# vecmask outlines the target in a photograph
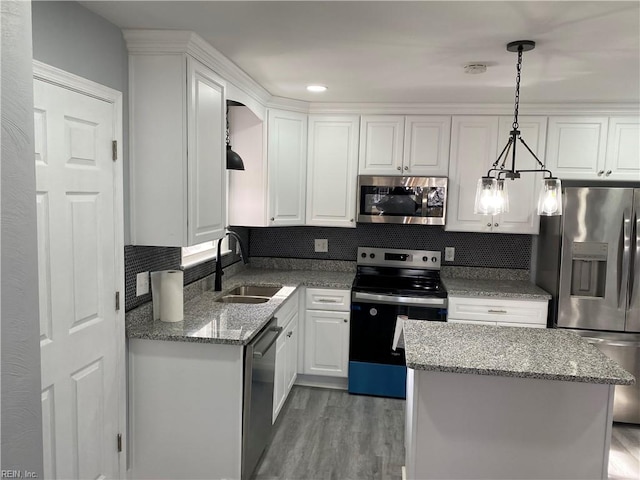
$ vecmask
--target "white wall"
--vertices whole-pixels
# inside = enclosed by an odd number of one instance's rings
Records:
[[[1,154],[2,158],[0,192],[1,216],[1,322],[0,326],[1,386],[1,469],[35,472],[40,479],[43,475],[39,329],[35,173],[33,134],[33,97],[32,74],[31,3],[23,0],[2,0],[0,4],[1,14]]]
[[[128,54],[125,42],[120,29],[106,20],[77,3],[69,1],[34,1],[32,5],[33,15],[33,58],[56,67],[112,88],[123,93],[123,123],[124,129],[123,144],[124,199],[125,245],[130,244],[129,212],[128,122]]]

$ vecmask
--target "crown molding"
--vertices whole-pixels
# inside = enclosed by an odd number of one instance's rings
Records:
[[[313,114],[384,114],[407,115],[417,114],[428,115],[513,115],[513,104],[484,104],[476,103],[461,104],[411,103],[310,103],[308,113]],[[539,103],[541,104],[520,104],[519,114],[524,115],[640,115],[640,104],[587,103],[583,104]]]
[[[269,108],[276,108],[290,111],[294,111],[300,113],[309,113],[311,104],[309,102],[292,99],[281,97],[276,97],[274,96],[269,99],[267,106]]]
[[[266,105],[272,95],[252,78],[215,48],[194,32],[177,30],[152,30],[124,29],[123,34],[129,53],[133,55],[138,54],[178,54],[187,53],[206,65],[227,81],[262,105]]]

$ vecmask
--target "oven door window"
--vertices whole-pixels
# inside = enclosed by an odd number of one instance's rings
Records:
[[[423,202],[426,204],[424,209],[427,217],[431,217],[442,218],[444,215],[444,208],[446,191],[445,187],[427,187],[424,192]]]
[[[391,187],[361,186],[360,211],[361,215],[408,217],[423,216],[423,189],[420,187],[407,187],[399,186]]]

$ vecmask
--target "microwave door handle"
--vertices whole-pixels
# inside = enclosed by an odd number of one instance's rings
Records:
[[[622,256],[619,252],[619,263],[617,283],[618,291],[618,309],[622,308],[626,308],[625,299],[625,295],[627,292],[630,263],[631,245],[631,215],[629,209],[624,209],[621,228],[620,243],[619,247],[621,250]]]

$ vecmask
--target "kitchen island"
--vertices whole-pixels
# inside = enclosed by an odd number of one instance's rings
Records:
[[[615,385],[633,385],[634,377],[577,335],[563,330],[505,327],[413,321],[405,321],[404,331],[407,367],[406,463],[407,479],[534,478],[606,478],[612,421],[613,394]]]

